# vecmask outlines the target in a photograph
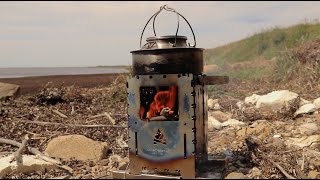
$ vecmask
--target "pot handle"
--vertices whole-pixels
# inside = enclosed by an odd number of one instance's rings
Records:
[[[173,12],[177,14],[178,21],[175,40],[175,44],[174,47],[176,45],[176,41],[179,28],[179,16],[180,16],[186,21],[190,28],[193,35],[194,43],[194,45],[190,45],[190,42],[189,44],[190,48],[191,46],[194,47],[196,46],[196,40],[195,35],[192,28],[190,24],[184,16],[183,16],[175,10],[172,8],[170,8],[166,5],[164,5],[160,7],[160,10],[155,13],[147,22],[143,29],[140,39],[140,48],[142,48],[142,43],[141,45],[142,41],[143,35],[146,28],[151,19],[153,18],[153,28],[154,36],[158,36],[156,35],[155,26],[155,20],[159,13],[164,9],[167,11],[169,11]]]

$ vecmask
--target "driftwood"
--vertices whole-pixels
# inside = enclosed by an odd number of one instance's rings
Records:
[[[92,119],[105,116],[108,117],[108,118],[114,126],[116,122],[115,123],[115,119],[114,119],[106,112],[101,114],[100,114],[89,117],[88,119]]]
[[[27,147],[28,151],[33,154],[36,155],[43,160],[54,164],[59,167],[66,170],[70,173],[73,174],[73,169],[67,166],[63,165],[62,164],[59,160],[56,160],[40,152],[38,149],[30,147]],[[7,144],[15,146],[20,148],[21,146],[22,148],[23,144],[9,139],[0,138],[0,144]]]
[[[295,178],[289,174],[283,169],[285,168],[282,168],[279,164],[275,162],[270,159],[267,159],[275,166],[289,179],[297,179]]]
[[[75,113],[74,106],[72,105],[71,115],[74,115]]]
[[[29,138],[28,139],[28,135],[26,135],[21,144],[21,145],[18,150],[14,153],[13,152],[13,157],[10,163],[14,161],[18,161],[17,162],[18,165],[22,163],[22,156],[24,152],[27,147]]]
[[[25,123],[29,124],[46,125],[59,125],[79,127],[89,128],[106,127],[124,128],[128,128],[126,126],[116,125],[87,125],[71,124],[55,123],[51,122],[35,121],[26,120],[18,119],[14,119],[14,120]]]
[[[115,121],[106,111],[105,113],[106,115],[112,123],[114,126],[116,122]]]
[[[57,110],[51,110],[58,115],[63,118],[69,118],[67,116]]]

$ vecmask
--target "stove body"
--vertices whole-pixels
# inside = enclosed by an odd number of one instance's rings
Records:
[[[169,36],[156,36],[155,32],[155,36],[147,39],[147,43],[139,50],[131,52],[133,59],[133,69],[132,76],[127,78],[128,108],[128,134],[129,158],[130,162],[125,172],[118,172],[114,173],[114,178],[121,178],[125,177],[132,178],[195,178],[200,177],[201,171],[200,166],[208,161],[207,148],[207,120],[208,122],[207,94],[206,85],[211,84],[219,84],[227,82],[227,77],[209,77],[203,74],[203,49],[188,45],[187,42],[187,37],[175,35]],[[167,8],[164,5],[160,11]]]

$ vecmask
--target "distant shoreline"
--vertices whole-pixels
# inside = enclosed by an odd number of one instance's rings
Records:
[[[64,75],[79,75],[100,74],[105,74],[122,73],[126,73],[130,71],[130,66],[101,66],[97,67],[54,67],[32,68],[0,68],[0,78],[11,78],[32,77],[49,76]]]
[[[7,83],[15,84],[20,86],[20,93],[21,95],[30,94],[35,94],[39,92],[47,83],[51,82],[52,84],[53,85],[57,87],[62,86],[73,86],[83,88],[102,87],[109,86],[119,75],[123,75],[126,76],[130,73],[109,73],[107,74],[91,74],[69,75],[64,75],[42,76],[25,77],[11,78],[0,78],[0,82]]]

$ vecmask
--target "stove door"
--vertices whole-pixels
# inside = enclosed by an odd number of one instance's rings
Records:
[[[195,97],[192,93],[195,88],[192,86],[193,74],[188,74],[183,75],[179,74],[167,74],[165,75],[141,75],[128,78],[128,105],[129,144],[129,156],[130,162],[129,169],[129,173],[136,174],[141,174],[143,170],[153,171],[157,173],[165,173],[175,175],[180,175],[184,178],[195,178],[195,141],[196,136],[194,131],[195,125],[194,117],[196,112],[194,107]]]

